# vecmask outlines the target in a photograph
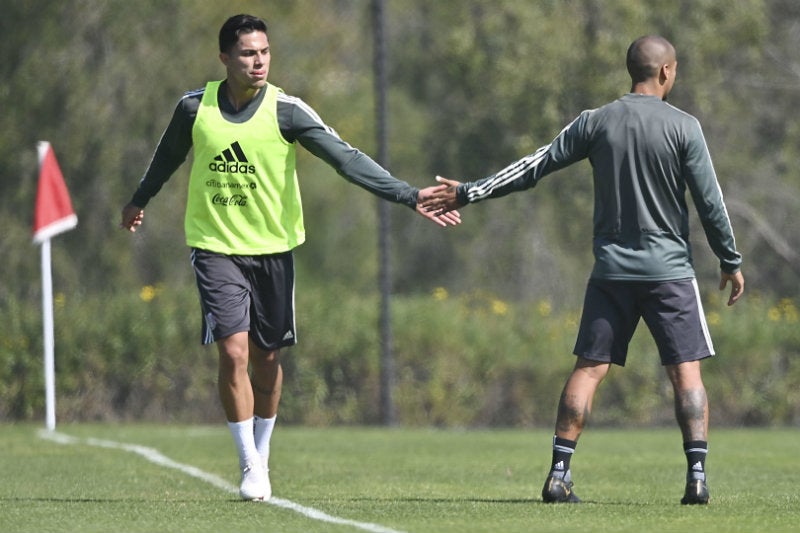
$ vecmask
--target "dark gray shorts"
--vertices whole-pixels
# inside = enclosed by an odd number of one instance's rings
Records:
[[[271,350],[296,344],[294,297],[294,273],[293,256],[291,252],[270,255],[252,256],[242,256],[226,255],[199,249],[192,249],[191,260],[195,271],[203,315],[202,344],[209,344],[236,333],[248,331],[252,340],[262,349]]]
[[[582,317],[574,354],[595,361],[610,362],[624,367],[630,341],[639,322],[643,318],[657,345],[662,365],[668,365],[697,360],[714,355],[714,350],[705,319],[696,280],[690,279],[661,282],[613,281],[590,279],[587,286]]]

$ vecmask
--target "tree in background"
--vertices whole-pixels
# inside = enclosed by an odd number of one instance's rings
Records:
[[[618,57],[634,34],[660,32],[677,43],[682,80],[673,101],[702,119],[745,256],[760,259],[748,265],[753,285],[780,294],[796,295],[797,256],[798,150],[800,132],[793,108],[800,85],[796,55],[800,7],[788,0],[644,4],[590,0],[524,3],[511,0],[430,3],[417,0],[396,0],[388,4],[392,171],[418,185],[428,185],[436,173],[460,175],[466,168],[483,175],[551,140],[565,120],[620,93],[626,82]],[[0,44],[6,60],[0,67],[0,178],[3,184],[0,243],[7,279],[33,281],[35,258],[27,245],[35,180],[35,141],[52,140],[83,223],[55,251],[61,279],[72,291],[153,283],[191,283],[184,250],[173,245],[181,240],[181,212],[186,176],[178,172],[166,193],[169,198],[149,214],[160,222],[131,243],[115,233],[116,207],[139,177],[182,89],[221,74],[215,58],[213,27],[233,10],[252,8],[246,1],[233,6],[177,1],[52,2],[35,0],[5,6],[0,28],[7,37]],[[446,284],[457,290],[479,285],[508,297],[527,298],[546,294],[575,303],[565,279],[583,275],[591,198],[588,170],[578,168],[547,182],[535,200],[527,198],[473,212],[461,230],[438,235],[415,223],[395,224],[396,288],[403,293]],[[373,144],[369,2],[316,2],[307,0],[271,5],[264,11],[282,59],[274,65],[275,81],[302,96],[307,92],[332,125],[370,151]],[[299,254],[300,270],[372,290],[375,272],[374,215],[370,206],[343,211],[348,189],[329,171],[307,159],[300,162],[311,237]],[[365,111],[357,115],[335,104],[344,96]],[[6,284],[0,291],[26,293],[33,283]],[[188,61],[174,64],[175,50],[197,49]],[[550,223],[556,211],[574,213],[558,226]],[[149,248],[152,254],[129,254],[128,246]],[[132,270],[125,263],[132,256],[142,263]]]
[[[197,323],[179,315],[185,290],[191,303],[196,297],[182,233],[188,165],[179,170],[148,212],[149,225],[132,239],[118,230],[118,209],[140,178],[181,92],[222,74],[215,43],[217,27],[233,12],[256,10],[270,25],[271,45],[280,51],[269,75],[276,84],[306,99],[346,138],[374,156],[372,61],[369,0],[216,3],[187,0],[31,0],[3,3],[0,24],[0,182],[1,314],[7,325],[0,337],[0,401],[15,418],[29,416],[39,371],[31,360],[38,357],[39,258],[30,236],[36,184],[36,141],[52,141],[81,223],[53,246],[54,290],[69,295],[64,308],[73,312],[60,337],[71,352],[58,363],[68,381],[59,389],[75,391],[73,411],[92,417],[83,400],[137,414],[163,415],[155,398],[190,407],[197,418],[207,414],[201,395],[214,386],[185,371],[184,361],[208,362],[194,351],[161,358],[157,350],[193,335]],[[795,109],[800,89],[800,5],[794,0],[686,0],[681,2],[464,0],[454,1],[388,0],[387,7],[391,171],[417,186],[429,185],[435,174],[480,177],[550,141],[566,121],[624,91],[628,80],[619,58],[634,37],[657,31],[678,47],[680,81],[670,99],[702,121],[745,261],[751,296],[760,292],[782,303],[762,323],[740,323],[741,336],[719,350],[734,352],[747,344],[766,370],[758,390],[779,396],[798,387],[791,380],[796,343],[768,359],[771,324],[795,328],[798,266],[800,189],[800,126]],[[577,310],[589,252],[591,197],[590,169],[577,166],[544,181],[535,195],[522,195],[472,210],[458,229],[439,232],[399,211],[393,223],[395,293],[399,296],[451,295],[430,304],[452,320],[427,312],[421,323],[445,322],[449,338],[418,329],[419,309],[397,297],[398,357],[405,366],[401,396],[425,420],[421,383],[435,388],[440,416],[473,413],[469,403],[454,405],[461,393],[474,402],[488,397],[510,420],[537,420],[536,403],[524,404],[525,395],[548,386],[540,357],[535,368],[527,366],[531,354],[547,353],[546,339],[564,332],[544,333],[528,323]],[[376,333],[364,329],[377,288],[376,220],[373,202],[351,202],[352,188],[302,150],[298,162],[309,239],[297,252],[298,292],[333,301],[300,319],[322,322],[307,330],[295,368],[299,388],[286,400],[297,413],[308,412],[307,394],[319,411],[349,422],[368,419],[375,395]],[[480,313],[504,300],[519,304],[523,317],[492,314],[492,336],[478,337],[488,322]],[[696,254],[698,276],[716,279],[716,265],[710,254]],[[749,383],[737,383],[736,367],[719,382],[730,389],[731,403]],[[503,357],[492,354],[506,325],[515,331]],[[179,303],[158,302],[160,286],[176,290]],[[478,360],[466,389],[457,373]],[[141,330],[142,315],[165,327],[156,332]],[[463,294],[464,310],[447,306]],[[460,339],[470,339],[473,351],[465,354]],[[91,380],[103,372],[103,390]],[[785,388],[772,386],[779,379],[790,380]],[[147,335],[147,348],[132,341]]]
[[[480,177],[550,141],[564,122],[628,89],[624,65],[618,63],[630,41],[641,34],[661,33],[677,44],[681,83],[671,97],[677,105],[698,116],[704,124],[726,197],[731,199],[731,215],[742,238],[748,269],[754,268],[753,285],[781,294],[796,294],[798,264],[796,226],[798,171],[787,164],[787,156],[797,155],[797,123],[789,109],[799,91],[797,62],[791,52],[799,37],[800,10],[794,2],[774,1],[639,3],[589,0],[525,3],[511,1],[436,3],[406,0],[398,10],[396,29],[404,53],[396,56],[396,82],[427,111],[424,138],[428,151],[422,153],[436,173]],[[502,206],[487,206],[466,218],[463,230],[451,238],[446,249],[457,261],[462,288],[479,284],[506,294],[530,296],[544,292],[576,302],[560,278],[585,275],[573,266],[587,263],[580,255],[590,235],[590,169],[579,167],[543,183],[537,199],[521,199]],[[699,276],[716,276],[712,257],[700,257]],[[555,210],[573,213],[563,224],[551,224]],[[421,266],[405,280],[408,284],[424,273]],[[415,249],[419,258],[431,256],[431,250]]]

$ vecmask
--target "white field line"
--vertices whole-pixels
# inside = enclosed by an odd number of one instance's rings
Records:
[[[40,438],[64,445],[76,445],[81,444],[98,447],[121,450],[137,454],[157,465],[177,470],[189,476],[197,478],[229,493],[238,495],[238,488],[221,478],[190,465],[179,463],[165,456],[155,449],[139,445],[92,438],[81,439],[52,430],[41,429],[39,433]],[[328,523],[351,526],[355,528],[374,533],[403,533],[378,524],[354,521],[330,515],[322,511],[280,498],[272,497],[266,503],[293,511],[312,519]]]

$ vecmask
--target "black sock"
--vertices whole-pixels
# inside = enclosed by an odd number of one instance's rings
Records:
[[[707,441],[687,441],[683,445],[687,460],[688,467],[687,476],[687,480],[697,479],[705,481],[705,462],[708,450],[708,445]]]
[[[564,479],[569,481],[570,461],[578,442],[560,438],[554,435],[553,442],[553,446],[552,461],[550,475]]]

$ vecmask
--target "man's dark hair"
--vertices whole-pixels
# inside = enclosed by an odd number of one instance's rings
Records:
[[[219,49],[221,53],[228,53],[231,49],[238,41],[241,35],[257,31],[267,34],[267,26],[264,20],[254,16],[245,14],[240,14],[233,16],[226,20],[219,32]]]

